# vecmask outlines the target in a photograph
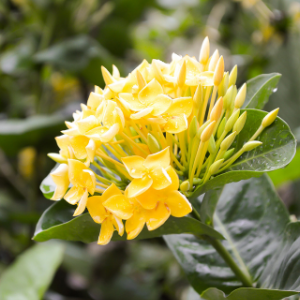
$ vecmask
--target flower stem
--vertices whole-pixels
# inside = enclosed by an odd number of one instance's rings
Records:
[[[220,240],[219,240],[206,236],[205,239],[207,241],[211,244],[224,260],[234,273],[237,277],[243,284],[244,286],[249,287],[253,287],[251,279],[241,270],[232,257],[228,251],[223,245]]]

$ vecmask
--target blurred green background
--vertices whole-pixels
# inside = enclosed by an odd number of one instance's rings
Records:
[[[24,272],[21,260],[29,260],[34,264],[39,252],[44,253],[45,247],[35,246],[31,238],[38,219],[51,202],[43,198],[38,185],[55,164],[45,154],[57,151],[54,138],[64,127],[64,120],[70,119],[80,103],[85,103],[94,85],[104,86],[99,66],[103,65],[110,70],[114,63],[121,71],[124,76],[145,58],[150,61],[154,58],[169,61],[172,53],[187,54],[198,57],[203,38],[208,35],[211,43],[211,53],[217,48],[225,58],[226,70],[230,70],[237,63],[239,70],[238,85],[249,79],[262,73],[278,72],[283,75],[267,106],[267,110],[280,106],[280,116],[286,120],[300,139],[300,112],[300,1],[278,0],[267,1],[255,0],[123,0],[107,1],[85,0],[2,0],[0,4],[0,277],[7,278],[13,262],[19,263],[20,269],[13,265],[20,273]],[[183,273],[162,239],[134,242],[114,242],[104,247],[94,244],[86,245],[79,243],[56,243],[64,246],[63,255],[57,252],[57,266],[52,265],[39,293],[39,299],[54,300],[98,299],[105,300],[126,299],[141,299],[190,300],[194,299]],[[299,169],[300,155],[298,150],[295,160],[287,169],[271,174],[281,196],[293,215],[300,217]],[[51,254],[46,255],[43,264],[51,264]],[[33,254],[21,255],[30,247]],[[41,270],[32,269],[31,276],[35,271],[37,277]]]

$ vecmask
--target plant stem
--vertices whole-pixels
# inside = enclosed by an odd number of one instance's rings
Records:
[[[242,271],[233,259],[229,252],[228,251],[222,244],[220,240],[214,239],[210,237],[206,236],[205,239],[207,241],[211,244],[224,260],[234,273],[237,277],[243,284],[244,286],[249,287],[253,287],[251,279]]]

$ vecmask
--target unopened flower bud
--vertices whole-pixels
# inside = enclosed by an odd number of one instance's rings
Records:
[[[152,62],[152,68],[155,78],[160,82],[164,82],[164,78],[160,68],[158,64],[157,60],[153,59]]]
[[[155,153],[160,151],[161,149],[161,147],[159,143],[155,137],[150,133],[148,133],[147,139],[147,143],[149,148],[152,153]]]
[[[177,79],[177,83],[179,87],[180,87],[184,86],[186,78],[186,61],[184,60],[180,68]]]
[[[210,120],[213,121],[218,121],[221,116],[223,108],[223,99],[221,96],[213,108],[210,115]]]
[[[229,73],[227,72],[225,72],[222,81],[218,88],[218,95],[220,96],[224,96],[226,93],[228,88],[229,80]]]
[[[208,70],[211,71],[215,71],[216,66],[219,59],[219,52],[220,51],[216,50],[215,51],[211,57],[209,64],[209,66]]]
[[[203,131],[201,135],[201,141],[204,142],[208,141],[213,133],[213,132],[215,125],[216,121],[212,121]]]
[[[236,86],[233,86],[229,87],[225,95],[223,100],[224,100],[223,106],[226,110],[230,108],[231,107],[231,103],[232,103],[236,96],[237,91]]]
[[[224,152],[225,151],[230,147],[234,140],[237,134],[238,133],[234,132],[232,133],[224,139],[220,145],[220,150],[221,148]]]
[[[212,135],[209,140],[208,149],[208,150],[210,153],[211,154],[217,153],[216,152],[217,150],[215,140],[213,136],[214,135]]]
[[[231,71],[229,77],[229,87],[236,84],[237,74],[237,65],[235,65]]]
[[[227,119],[228,118],[224,117],[221,122],[218,128],[217,133],[217,138],[220,138],[223,133],[225,129],[226,121],[227,123]]]
[[[199,58],[200,63],[204,65],[206,64],[209,58],[210,48],[209,40],[207,36],[203,41],[200,51]]]
[[[235,150],[235,148],[231,148],[233,149],[229,149],[229,150],[225,152],[224,157],[223,156],[224,160],[225,160],[229,159],[233,154]]]
[[[197,120],[196,116],[194,116],[190,124],[189,129],[189,135],[191,140],[193,139],[197,132]]]
[[[120,79],[120,73],[118,69],[115,65],[111,66],[113,67],[113,71],[112,76],[116,79]]]
[[[209,124],[210,121],[209,120],[205,122],[198,130],[196,135],[200,140],[201,135],[204,130]]]
[[[231,131],[238,118],[240,113],[240,109],[237,109],[230,117],[227,122],[225,126],[225,131],[227,132]]]
[[[241,108],[243,105],[245,101],[246,98],[247,86],[245,82],[238,92],[236,97],[235,100],[235,105],[234,103],[235,108]]]
[[[209,171],[211,175],[212,175],[218,172],[221,166],[224,161],[224,159],[221,159],[213,163],[210,167]]]
[[[246,143],[242,148],[244,151],[245,152],[250,151],[259,146],[262,145],[262,142],[258,141],[250,141]]]
[[[279,110],[279,108],[275,109],[267,114],[262,121],[262,127],[266,128],[267,127],[271,125],[275,120],[278,114]]]
[[[219,86],[223,78],[224,70],[224,61],[223,56],[221,56],[218,61],[217,64],[214,74],[213,78],[214,84],[215,86]]]
[[[46,155],[54,161],[58,163],[67,163],[67,159],[66,159],[59,154],[55,153],[49,153]]]
[[[102,75],[106,85],[112,84],[112,83],[116,82],[116,78],[115,80],[113,77],[107,69],[103,66],[101,66]]]
[[[188,180],[186,180],[182,182],[180,186],[180,189],[183,193],[188,191],[190,187],[190,184]]]
[[[242,130],[245,124],[247,117],[247,111],[245,111],[238,119],[234,125],[233,130],[234,132],[235,130],[238,135]]]

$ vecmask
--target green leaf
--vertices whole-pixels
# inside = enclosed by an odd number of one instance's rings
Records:
[[[287,297],[297,294],[297,292],[293,291],[267,290],[269,289],[246,288],[241,288],[237,289],[231,293],[227,297],[222,291],[215,288],[210,288],[201,294],[202,299],[209,300],[246,300],[280,300]]]
[[[272,257],[268,262],[263,272],[258,281],[258,286],[264,288],[274,288],[284,290],[295,290],[300,291],[300,277],[299,273],[300,265],[300,221],[288,224],[284,233],[280,246],[274,249],[274,253]]]
[[[251,79],[247,83],[247,92],[246,99],[244,103],[243,107],[247,108],[251,108],[262,109],[268,101],[271,94],[275,91],[280,78],[281,78],[281,74],[277,73],[273,73],[269,74],[263,74]]]
[[[289,222],[289,216],[287,211],[282,202],[278,197],[271,182],[268,177],[265,175],[261,177],[229,184],[219,191],[219,199],[214,217],[214,221],[215,229],[222,233],[226,240],[223,244],[233,256],[233,257],[243,271],[249,274],[255,283],[264,270],[268,262],[274,253],[274,250],[281,245],[281,236],[286,226]],[[168,245],[183,268],[193,288],[200,294],[209,287],[215,287],[227,293],[242,286],[241,282],[236,278],[234,274],[221,257],[209,243],[190,235],[171,235],[164,237]],[[196,200],[201,201],[203,196],[193,200],[194,204],[197,206]]]
[[[61,115],[54,115],[50,116],[42,115],[38,115],[26,119],[18,120],[13,119],[0,121],[0,146],[4,152],[10,155],[16,154],[21,148],[29,146],[39,146],[43,147],[49,144],[49,137],[57,135],[58,132],[64,128],[64,122],[65,116]]]
[[[283,169],[279,169],[269,173],[269,175],[275,186],[277,187],[287,182],[294,181],[300,178],[300,167],[299,169],[300,163],[300,149],[296,150],[296,154],[291,162],[287,167]]]
[[[42,298],[49,286],[56,270],[62,262],[63,254],[63,246],[58,243],[50,242],[52,243],[39,244],[35,245],[20,256],[17,259],[3,274],[0,281],[0,300],[38,300]]]
[[[295,154],[296,148],[296,141],[288,125],[281,119],[277,117],[273,124],[265,129],[258,137],[257,140],[262,141],[263,144],[251,151],[244,153],[225,173],[218,175],[203,185],[196,188],[192,196],[193,199],[209,190],[218,188],[228,183],[260,176],[265,172],[272,171],[284,167],[291,162]],[[260,126],[262,120],[267,113],[263,111],[252,109],[246,109],[243,111],[247,111],[247,120],[243,129],[237,137],[232,146],[237,151],[242,148],[245,142],[249,140]]]
[[[48,199],[51,199],[55,191],[56,187],[56,186],[50,175],[58,166],[60,164],[56,164],[56,165],[51,171],[45,179],[44,177],[44,179],[40,185],[40,189],[45,197]]]
[[[45,211],[38,222],[34,236],[34,240],[41,242],[53,239],[60,239],[72,241],[81,241],[87,243],[97,241],[100,230],[100,225],[94,222],[88,213],[83,214],[77,217],[72,218],[74,211],[74,207],[63,200],[55,203]],[[200,236],[204,234],[223,240],[223,236],[212,228],[192,218],[188,217],[178,218],[170,217],[164,225],[153,231],[148,231],[146,226],[136,239],[147,239],[170,234],[191,233]],[[121,238],[116,232],[113,237],[113,240],[126,240],[126,233]]]

